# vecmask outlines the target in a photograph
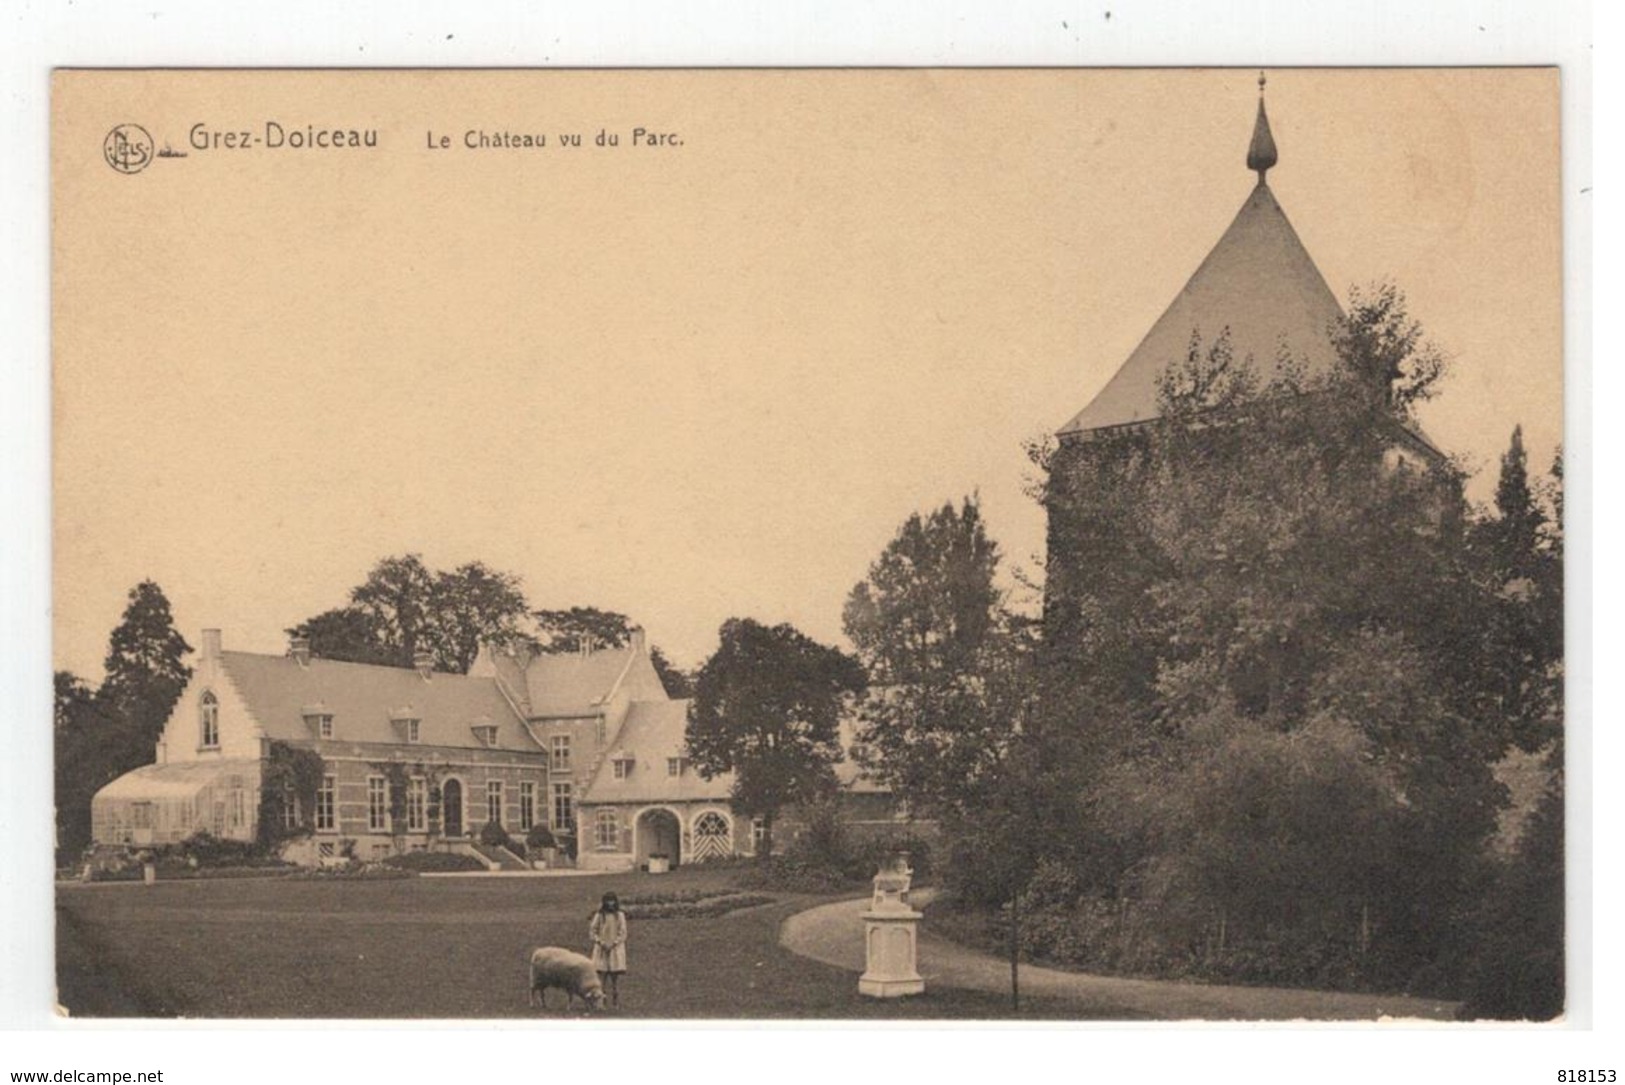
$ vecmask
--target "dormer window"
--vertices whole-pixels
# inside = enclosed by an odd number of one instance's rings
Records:
[[[420,740],[420,718],[413,712],[412,707],[408,706],[393,710],[390,714],[391,721],[394,725],[403,741],[410,744],[417,744]]]
[[[473,724],[473,731],[476,738],[480,743],[488,747],[496,747],[498,742],[498,725],[487,723]]]
[[[218,715],[219,711],[218,700],[212,691],[205,691],[200,698],[200,747],[206,749],[214,749],[219,747],[219,724]]]
[[[321,739],[332,739],[334,735],[333,713],[327,711],[323,704],[305,706],[303,713],[304,722],[313,735]]]
[[[631,774],[635,760],[629,753],[617,753],[612,760],[612,769],[614,778],[618,780],[625,779]]]

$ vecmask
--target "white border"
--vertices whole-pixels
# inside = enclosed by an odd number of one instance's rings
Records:
[[[1619,464],[1613,434],[1599,432],[1594,460],[1590,414],[1593,392],[1615,402],[1618,362],[1591,372],[1591,12],[1584,0],[1375,0],[1313,4],[1290,0],[1029,2],[783,3],[757,7],[730,3],[363,3],[344,6],[303,0],[260,6],[159,0],[119,7],[94,0],[61,0],[7,9],[0,32],[0,186],[7,270],[0,313],[8,347],[0,436],[6,516],[0,517],[1,703],[9,733],[0,782],[0,1024],[35,1030],[0,1046],[0,1069],[169,1067],[166,1081],[205,1080],[227,1066],[243,1082],[311,1072],[318,1057],[326,1077],[381,1066],[423,1081],[479,1073],[486,1059],[534,1063],[550,1073],[658,1074],[664,1082],[755,1071],[791,1078],[881,1074],[911,1078],[952,1069],[954,1077],[1060,1073],[1081,1076],[1364,1082],[1384,1068],[1399,1079],[1554,1081],[1558,1068],[1621,1068],[1612,1033],[1618,1013],[1611,973],[1617,940],[1603,928],[1585,953],[1593,894],[1610,905],[1617,866],[1607,842],[1590,863],[1590,824],[1570,818],[1573,1030],[1386,1033],[1215,1029],[1186,1033],[1132,1030],[1023,1029],[1020,1039],[962,1025],[903,1036],[850,1026],[834,1046],[813,1026],[770,1034],[725,1025],[724,1055],[701,1033],[639,1045],[583,1035],[542,1045],[495,1037],[405,1036],[427,1026],[397,1023],[363,1037],[346,1028],[257,1041],[253,1058],[232,1051],[239,1034],[282,1026],[65,1027],[40,1013],[52,985],[50,856],[49,685],[48,78],[51,65],[166,66],[1104,65],[1562,64],[1567,342],[1569,627],[1571,802],[1582,811],[1592,798],[1590,765],[1618,765],[1608,728],[1591,737],[1593,530],[1612,526],[1613,508],[1591,502],[1596,463]],[[1597,718],[1617,722],[1617,685],[1604,684]],[[1611,793],[1596,793],[1595,821],[1617,825]],[[1614,600],[1619,573],[1601,567],[1596,586]],[[1619,643],[1605,627],[1603,659]],[[784,1057],[805,1046],[814,1059]]]

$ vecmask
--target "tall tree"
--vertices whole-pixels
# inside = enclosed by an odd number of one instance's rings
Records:
[[[182,658],[192,650],[175,627],[168,598],[155,582],[145,580],[131,590],[121,622],[111,633],[105,664],[105,677],[97,696],[103,710],[118,719],[132,758],[127,768],[149,762],[170,712],[193,672]]]
[[[408,554],[383,558],[370,570],[365,581],[350,592],[350,602],[371,618],[383,646],[405,666],[410,666],[419,647],[427,648],[432,639],[431,624],[433,617],[435,574],[427,568],[418,554]]]
[[[1482,847],[1505,795],[1489,769],[1505,743],[1502,722],[1483,711],[1485,595],[1466,558],[1461,475],[1416,434],[1412,408],[1435,392],[1447,365],[1391,286],[1354,298],[1335,338],[1339,363],[1329,375],[1308,381],[1300,368],[1265,383],[1218,343],[1174,360],[1159,387],[1159,419],[1135,430],[1062,446],[1041,489],[1050,510],[1044,725],[1087,735],[1089,823],[1083,867],[1097,892],[1155,899],[1167,924],[1193,903],[1225,904],[1229,914],[1211,916],[1230,936],[1271,954],[1298,937],[1348,946],[1379,932],[1359,967],[1390,981],[1439,964],[1454,924],[1480,885]],[[1357,848],[1345,836],[1348,824],[1364,825]]]
[[[1521,428],[1516,427],[1501,461],[1492,515],[1483,516],[1471,531],[1473,566],[1486,595],[1478,663],[1483,712],[1504,720],[1508,739],[1529,752],[1550,744],[1562,724],[1563,608],[1560,459],[1552,477],[1536,488],[1529,476]]]
[[[348,605],[320,613],[286,630],[290,635],[309,638],[312,653],[322,658],[410,668],[418,651],[430,652],[438,669],[465,674],[483,641],[495,641],[524,636],[523,627],[529,609],[517,576],[472,561],[449,571],[430,570],[416,553],[383,558],[370,571],[365,581],[350,591]]]
[[[986,532],[976,499],[967,497],[957,509],[950,503],[926,516],[911,515],[848,597],[843,614],[845,630],[874,682],[862,708],[862,748],[870,769],[917,809],[939,815],[975,804],[978,781],[1002,759],[1031,693],[1024,683],[1023,645],[1018,624],[1004,609],[994,578],[1000,554]]]
[[[511,641],[525,636],[522,626],[529,609],[516,575],[495,570],[476,560],[451,570],[434,573],[429,600],[426,638],[441,667],[459,673],[466,673],[476,656],[482,643]]]
[[[125,740],[117,723],[103,711],[93,688],[71,672],[57,671],[54,675],[54,715],[53,738],[57,846],[60,857],[75,855],[91,843],[91,801],[96,791],[124,771],[120,759],[135,748]]]
[[[833,765],[841,760],[839,722],[845,700],[865,687],[862,669],[855,660],[836,649],[818,643],[787,624],[768,627],[749,619],[730,619],[721,626],[719,647],[698,672],[686,730],[686,746],[699,772],[707,779],[729,772],[735,775],[732,797],[737,810],[764,822],[764,842],[758,853],[764,859],[771,854],[773,825],[783,807],[825,799],[834,789]]]
[[[110,635],[103,683],[95,690],[70,672],[57,672],[54,677],[54,746],[58,844],[64,856],[85,847],[91,840],[91,803],[96,791],[124,773],[152,762],[157,740],[192,672],[182,659],[191,649],[175,628],[167,596],[155,582],[145,580],[131,589],[122,619]]]

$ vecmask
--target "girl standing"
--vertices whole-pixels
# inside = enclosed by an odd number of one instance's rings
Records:
[[[616,893],[611,892],[603,894],[600,907],[592,916],[589,931],[592,942],[592,958],[594,966],[609,992],[612,1006],[618,1007],[618,978],[627,970],[626,959],[627,920],[620,908]]]

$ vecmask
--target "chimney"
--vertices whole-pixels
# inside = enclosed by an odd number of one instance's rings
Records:
[[[206,660],[217,660],[221,654],[222,637],[221,630],[216,628],[212,629],[207,628],[202,630],[202,650],[201,659]]]
[[[431,652],[419,648],[414,654],[414,666],[421,677],[426,681],[430,680],[434,669],[434,658]]]
[[[641,655],[646,653],[646,636],[644,628],[640,625],[636,625],[630,628],[630,644],[635,654]]]
[[[311,657],[310,642],[308,637],[295,636],[290,639],[289,655],[296,660],[301,667],[307,667]]]

